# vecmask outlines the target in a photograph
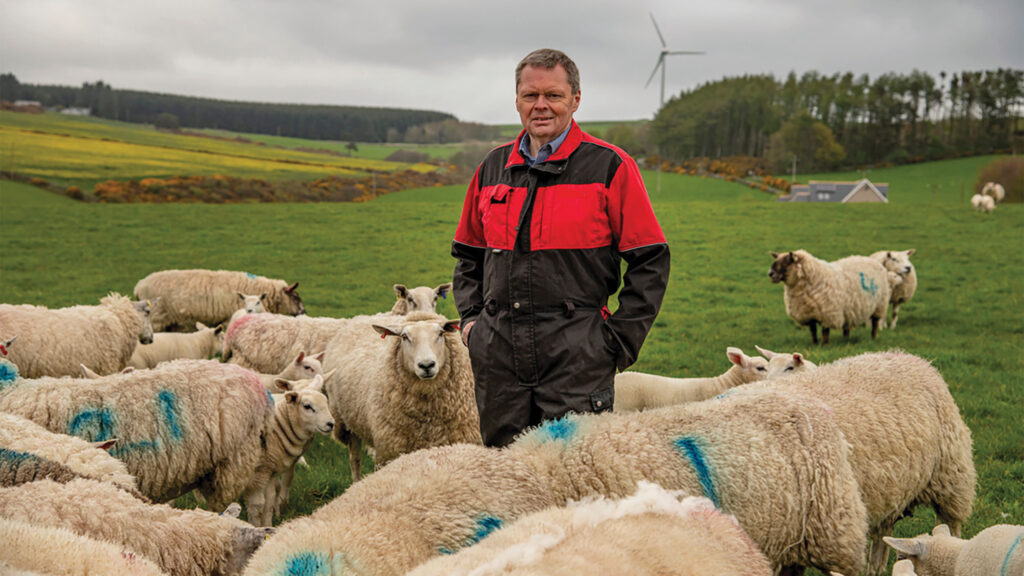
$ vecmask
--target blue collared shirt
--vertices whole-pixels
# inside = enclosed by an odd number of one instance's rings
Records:
[[[555,139],[543,145],[539,150],[536,158],[529,155],[530,145],[530,139],[529,134],[525,134],[521,140],[519,150],[528,165],[532,166],[545,161],[557,151],[566,138],[571,129],[571,125]]]

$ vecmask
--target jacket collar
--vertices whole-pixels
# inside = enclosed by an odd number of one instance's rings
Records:
[[[583,133],[573,118],[569,131],[564,141],[555,153],[548,157],[544,162],[536,164],[535,167],[543,166],[543,164],[555,161],[565,161],[578,147],[583,139]],[[526,133],[524,128],[518,136],[513,144],[511,153],[507,162],[505,168],[522,165],[528,165],[525,159],[519,151],[522,140]]]

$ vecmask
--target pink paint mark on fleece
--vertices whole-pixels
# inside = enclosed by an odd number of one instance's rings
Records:
[[[268,405],[272,400],[268,392],[259,379],[256,373],[250,370],[237,365],[229,364],[224,365],[229,366],[241,375],[244,382],[256,396],[262,398],[263,402]]]
[[[240,317],[233,322],[231,324],[225,334],[225,348],[229,348],[231,340],[240,328],[257,316],[254,314],[247,314]]]

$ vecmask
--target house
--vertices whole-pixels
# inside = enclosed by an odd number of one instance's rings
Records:
[[[76,116],[91,116],[91,109],[87,107],[68,107],[61,110],[61,114]]]
[[[778,197],[777,201],[796,202],[879,202],[888,203],[888,183],[874,184],[865,178],[855,182],[811,181],[806,185],[795,185],[791,187],[790,194]]]

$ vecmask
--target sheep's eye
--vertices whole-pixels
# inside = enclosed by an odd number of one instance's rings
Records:
[[[766,368],[760,366],[756,368],[756,370],[764,372],[765,370],[766,372]]]
[[[314,412],[315,412],[315,409],[309,404],[305,404],[304,407],[307,411]]]
[[[794,367],[790,366],[787,366],[785,369],[785,371],[790,371],[794,370]]]
[[[401,336],[402,340],[407,342],[411,342],[411,339],[408,334],[404,333],[402,333]]]

